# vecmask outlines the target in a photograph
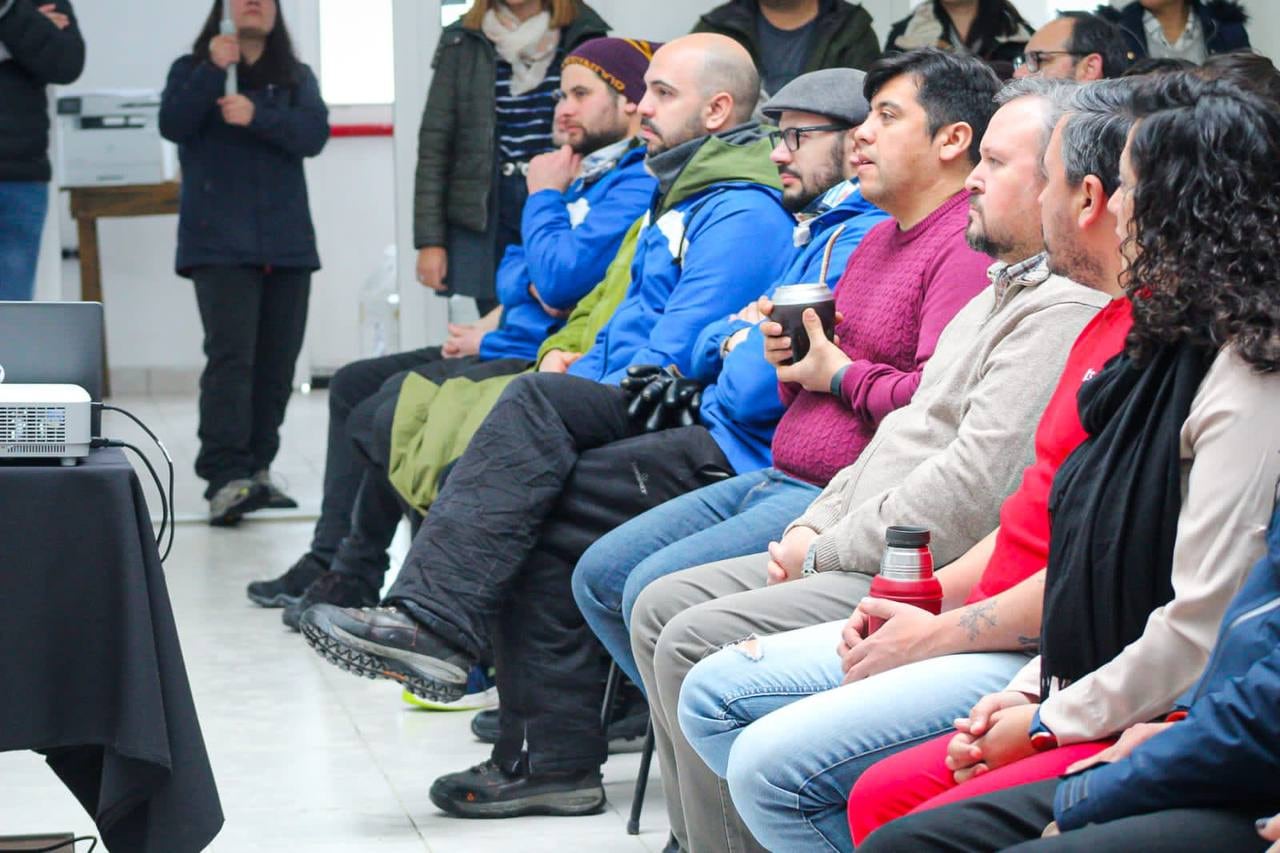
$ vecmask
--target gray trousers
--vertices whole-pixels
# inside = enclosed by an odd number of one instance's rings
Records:
[[[648,698],[671,828],[683,851],[698,852],[763,850],[740,819],[731,802],[727,785],[706,766],[682,735],[677,718],[679,692],[685,676],[697,662],[728,644],[753,634],[768,635],[847,618],[869,588],[870,576],[854,573],[830,572],[766,588],[767,554],[759,554],[702,565],[661,578],[640,593],[631,615],[631,641]]]

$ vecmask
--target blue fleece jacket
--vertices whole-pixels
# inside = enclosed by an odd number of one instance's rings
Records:
[[[578,179],[563,193],[548,188],[530,195],[522,214],[522,245],[509,246],[496,273],[496,293],[503,307],[501,326],[482,337],[479,354],[482,359],[517,358],[533,360],[542,341],[563,325],[564,319],[550,316],[528,290],[532,283],[545,303],[555,309],[569,310],[602,279],[628,228],[647,208],[657,184],[644,168],[644,146],[636,146],[625,152],[614,167],[591,180]]]
[[[587,353],[570,367],[569,374],[607,383],[617,383],[630,365],[675,365],[683,374],[691,375],[696,337],[708,323],[736,311],[760,295],[780,277],[792,255],[791,234],[795,219],[781,206],[775,169],[768,159],[769,143],[762,133],[743,144],[710,137],[664,198],[656,198],[639,236],[626,295]]]
[[[732,316],[709,324],[699,336],[694,352],[693,377],[706,384],[700,418],[739,474],[770,466],[772,434],[785,408],[779,398],[776,369],[764,359],[763,336],[757,326]],[[870,229],[889,215],[864,199],[855,182],[839,184],[833,191],[847,195],[836,205],[808,222],[809,240],[803,247],[791,250],[792,263],[767,291],[770,295],[778,285],[819,281],[826,248],[837,228],[843,227],[836,236],[825,281],[834,289],[852,253]],[[719,353],[724,339],[744,328],[752,329],[724,360]]]
[[[1187,717],[1134,749],[1127,759],[1095,767],[1065,779],[1058,787],[1054,815],[1062,830],[1170,809],[1220,806],[1244,802],[1270,804],[1268,815],[1280,807],[1280,624],[1280,504],[1278,500],[1270,525],[1267,554],[1259,561],[1225,613],[1214,650],[1199,681],[1178,705],[1187,709]]]

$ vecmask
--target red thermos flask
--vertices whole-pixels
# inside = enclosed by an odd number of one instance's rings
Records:
[[[879,574],[872,579],[869,596],[910,604],[934,614],[940,613],[943,595],[941,584],[933,574],[933,558],[929,548],[930,532],[927,528],[910,526],[890,526],[886,533],[886,548],[882,557]],[[868,635],[882,626],[884,620],[870,616],[867,627]]]

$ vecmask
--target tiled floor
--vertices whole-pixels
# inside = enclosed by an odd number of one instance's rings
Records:
[[[279,612],[255,608],[242,594],[246,581],[281,572],[306,548],[319,499],[327,416],[325,394],[317,393],[292,400],[277,469],[303,508],[245,524],[234,530],[214,530],[202,524],[201,484],[190,471],[195,449],[195,407],[192,398],[131,398],[113,401],[143,418],[169,447],[177,467],[176,503],[180,524],[166,573],[196,703],[226,815],[226,824],[210,851],[372,851],[388,853],[415,851],[660,851],[668,835],[656,765],[638,838],[625,835],[625,821],[638,765],[638,753],[612,756],[604,771],[610,806],[603,814],[584,818],[531,818],[503,821],[463,821],[445,817],[428,802],[427,787],[437,775],[469,766],[487,757],[487,748],[475,742],[467,730],[471,714],[433,714],[407,709],[393,684],[357,679],[323,662],[279,622]],[[29,753],[0,753],[0,834],[63,830],[96,835],[90,819],[37,756]],[[104,433],[144,446],[145,437],[119,416],[108,414]],[[393,550],[393,566],[407,544],[403,530]],[[158,520],[160,503],[148,484],[148,500]]]

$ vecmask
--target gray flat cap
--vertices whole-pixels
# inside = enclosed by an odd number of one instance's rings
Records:
[[[863,94],[865,75],[862,71],[846,68],[833,68],[814,71],[797,77],[783,87],[763,106],[762,111],[767,117],[775,120],[782,111],[789,110],[823,115],[851,125],[860,125],[866,118],[870,110]]]

